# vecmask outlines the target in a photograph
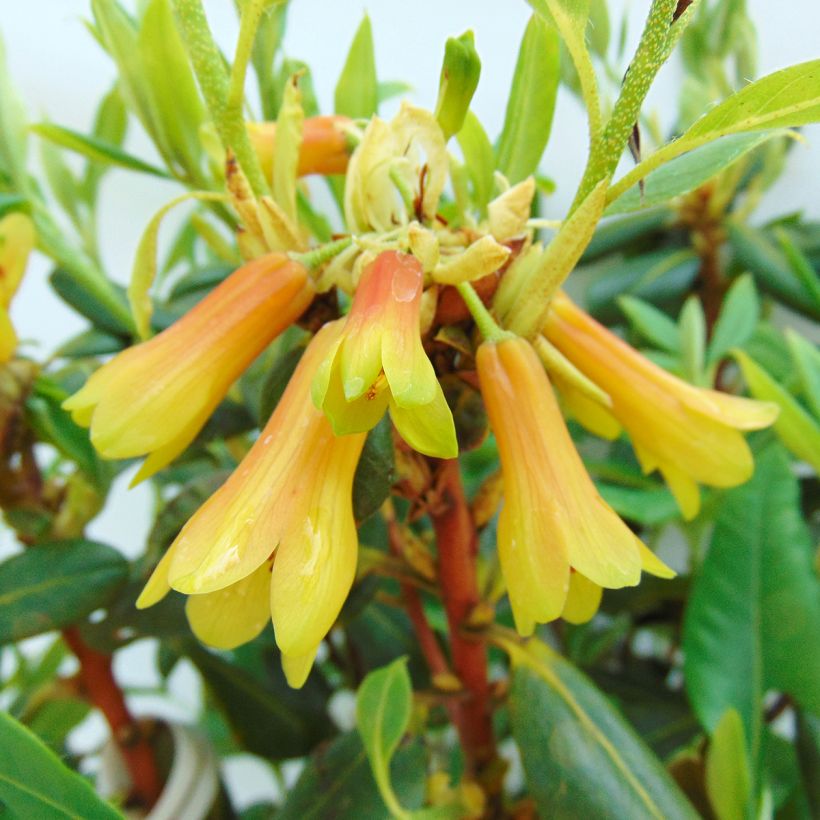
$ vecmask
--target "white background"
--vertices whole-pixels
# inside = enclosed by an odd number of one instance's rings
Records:
[[[374,30],[378,73],[381,80],[404,80],[414,85],[413,101],[432,108],[435,100],[444,39],[473,27],[484,68],[473,106],[492,139],[500,129],[518,45],[530,12],[524,1],[511,0],[372,0],[368,7]],[[0,32],[5,42],[11,74],[34,122],[45,119],[79,130],[89,129],[98,100],[114,79],[112,64],[82,24],[91,15],[88,0],[0,0]],[[306,61],[311,67],[322,111],[331,111],[334,85],[364,6],[358,0],[294,0],[285,43],[287,55]],[[99,226],[104,259],[112,276],[125,283],[140,233],[155,210],[180,191],[175,184],[116,170],[104,181]],[[759,29],[759,74],[818,57],[820,21],[816,0],[788,0],[774,5],[763,0],[749,0],[750,11]],[[35,258],[11,312],[20,337],[38,343],[40,356],[86,325],[52,294],[46,284],[48,264]],[[552,135],[541,169],[558,183],[558,191],[547,203],[546,216],[560,219],[580,175],[585,155],[585,128],[580,109],[573,97],[561,90]],[[795,147],[788,172],[768,195],[757,218],[800,209],[820,217],[817,184],[820,179],[820,151],[816,145],[820,131],[815,127],[805,130],[810,144]],[[119,486],[101,517],[92,525],[91,534],[134,556],[141,550],[150,514],[150,495],[143,486],[127,493]],[[662,72],[644,110],[657,110],[668,126],[674,118],[680,69],[674,59]],[[237,30],[232,0],[206,0],[206,8],[218,41],[228,54],[232,53]],[[137,647],[118,662],[118,672],[133,684],[149,684],[155,679],[151,664],[145,664],[145,650]],[[629,43],[635,44],[649,0],[611,1],[614,32],[625,8],[630,20]],[[132,123],[127,143],[128,151],[155,162],[153,149],[137,123]],[[244,774],[243,803],[252,801],[255,789],[265,792],[271,781],[260,768]],[[184,692],[193,681],[187,675],[179,682],[181,714],[191,714],[194,706]]]

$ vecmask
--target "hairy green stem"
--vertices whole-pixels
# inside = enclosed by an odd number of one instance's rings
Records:
[[[220,51],[211,34],[201,0],[173,0],[174,11],[181,35],[207,105],[224,147],[233,151],[254,192],[258,195],[269,193],[269,188],[248,136],[242,113],[245,73],[261,11],[255,15],[252,9],[266,5],[259,0],[248,4],[247,21],[244,13],[237,51],[237,60],[229,79]],[[238,86],[239,105],[233,100]]]
[[[497,342],[514,335],[502,329],[495,321],[479,296],[469,282],[460,282],[456,287],[472,316],[481,334],[486,341]]]

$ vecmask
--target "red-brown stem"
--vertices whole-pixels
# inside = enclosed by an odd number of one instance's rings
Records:
[[[89,647],[83,640],[75,626],[62,631],[64,639],[79,661],[81,683],[91,702],[100,709],[109,725],[114,740],[120,750],[133,784],[131,799],[139,802],[146,810],[156,803],[162,787],[153,752],[150,745],[128,709],[122,691],[113,676],[111,657]]]
[[[440,462],[437,478],[439,502],[430,514],[438,545],[439,577],[450,633],[451,651],[454,668],[468,695],[460,704],[462,716],[457,725],[468,768],[472,773],[479,774],[495,760],[495,744],[492,726],[490,691],[487,673],[487,649],[483,641],[470,636],[465,627],[470,615],[480,600],[476,569],[477,533],[464,493],[457,459]]]

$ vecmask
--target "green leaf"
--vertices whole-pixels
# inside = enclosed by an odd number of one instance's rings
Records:
[[[386,414],[379,423],[368,433],[354,477],[353,490],[353,507],[355,520],[360,523],[364,521],[377,511],[389,495],[395,476],[394,454],[392,426]]]
[[[699,298],[693,295],[687,299],[681,312],[678,324],[681,355],[681,361],[685,378],[694,384],[704,385],[704,371],[706,336],[706,324],[703,309]]]
[[[370,118],[378,110],[378,88],[372,31],[369,17],[365,14],[352,42],[348,55],[335,89],[334,101],[336,113],[355,118]]]
[[[325,747],[320,747],[309,760],[298,781],[288,792],[285,802],[276,814],[277,820],[326,820],[331,817],[335,820],[388,820],[392,816],[385,807],[369,766],[365,750],[356,731],[341,736]],[[415,742],[399,748],[392,760],[390,778],[402,805],[420,806],[424,796],[427,767],[423,745]]]
[[[762,695],[770,689],[786,692],[807,709],[820,710],[820,691],[815,684],[820,677],[820,586],[813,564],[813,542],[801,516],[798,484],[791,471],[786,453],[772,440],[757,454],[755,475],[748,483],[726,493],[717,517],[708,553],[693,587],[685,619],[683,641],[686,689],[695,712],[705,729],[713,732],[727,708],[736,708],[742,719],[751,762],[757,761],[761,740]]]
[[[72,338],[60,346],[55,353],[55,357],[81,358],[106,355],[118,352],[127,345],[122,338],[94,328],[90,328]]]
[[[467,170],[472,186],[472,201],[479,214],[483,215],[492,196],[494,183],[495,158],[492,145],[480,121],[472,111],[467,111],[461,130],[455,135],[462,152]]]
[[[674,519],[679,516],[679,511],[674,498],[669,491],[661,487],[645,489],[600,483],[597,487],[605,501],[623,518],[650,526]]]
[[[614,219],[609,219],[600,223],[582,257],[581,261],[585,263],[617,250],[624,250],[629,246],[645,240],[669,225],[672,214],[667,208],[658,208],[636,213]]]
[[[720,138],[745,133],[802,126],[820,120],[820,60],[815,60],[783,69],[749,84],[713,108],[693,124],[682,136],[661,148],[641,163],[610,189],[610,202],[659,166],[687,152]]]
[[[468,31],[457,38],[451,37],[447,39],[439,84],[439,94],[435,110],[435,116],[447,140],[461,130],[478,83],[481,69],[481,62],[475,47],[473,31]]]
[[[412,706],[412,688],[406,658],[399,658],[388,666],[368,674],[359,688],[356,707],[357,726],[364,745],[377,786],[384,802],[396,818],[408,817],[409,813],[401,807],[390,781],[390,761],[409,724]]]
[[[72,171],[65,162],[61,153],[56,147],[47,141],[43,141],[40,145],[40,156],[42,165],[50,189],[56,200],[75,226],[81,224],[80,212],[78,206],[81,200],[78,183]]]
[[[118,86],[115,84],[105,97],[101,100],[96,113],[92,136],[108,146],[121,147],[127,131],[127,112]],[[100,180],[110,165],[104,165],[96,161],[89,161],[81,186],[83,195],[87,202],[93,203],[95,199],[98,185]]]
[[[23,196],[15,194],[9,194],[0,192],[0,218],[13,211],[29,211],[29,206],[28,200]]]
[[[543,817],[606,817],[675,819],[686,818],[694,820],[697,816],[659,761],[591,681],[546,645],[534,639],[522,644],[515,639],[503,637],[499,642],[511,654],[514,670],[509,706],[513,735],[520,750],[530,793]]]
[[[718,820],[745,820],[751,807],[753,795],[751,777],[743,724],[740,716],[734,708],[728,708],[715,727],[706,757],[706,787],[709,798]]]
[[[185,653],[200,671],[211,695],[217,703],[239,741],[248,752],[274,760],[305,756],[332,729],[324,710],[316,710],[305,703],[306,691],[298,693],[288,692],[277,659],[271,663],[267,681],[245,669],[233,658],[208,651],[196,645],[186,645]]]
[[[820,811],[820,780],[816,777],[820,767],[820,717],[800,710],[797,713],[797,726],[796,749],[798,761],[809,805],[811,816],[817,816]]]
[[[33,132],[57,145],[80,154],[93,162],[112,165],[160,177],[166,179],[170,178],[169,174],[163,170],[128,154],[116,145],[106,143],[95,137],[83,134],[52,123],[41,123],[30,126]]]
[[[608,215],[626,213],[652,207],[666,202],[673,198],[687,193],[697,188],[719,173],[729,168],[750,151],[773,138],[782,136],[782,131],[731,135],[704,145],[675,158],[643,177],[643,188],[637,179],[631,187],[623,191],[617,182],[607,199],[611,203],[604,212]]]
[[[119,552],[105,545],[81,539],[75,539],[38,545],[6,560],[0,566],[0,645],[73,624],[110,601],[128,578],[128,563]]]
[[[803,285],[805,290],[811,297],[815,305],[820,306],[820,278],[811,263],[800,249],[790,238],[787,232],[780,228],[775,228],[775,234],[789,264],[793,272]]]
[[[159,229],[166,214],[177,205],[190,199],[202,201],[225,201],[225,195],[213,192],[194,191],[185,193],[173,199],[157,211],[149,222],[142,236],[136,252],[127,293],[139,339],[147,339],[150,334],[150,325],[153,308],[150,293],[157,271],[157,250]]]
[[[680,352],[680,344],[678,327],[667,315],[648,302],[631,296],[621,296],[617,301],[620,308],[630,321],[635,330],[656,346],[673,354]]]
[[[28,186],[26,171],[27,142],[25,109],[20,98],[12,84],[7,68],[5,50],[2,40],[0,40],[0,100],[4,101],[0,109],[0,167],[15,183],[19,193],[25,193]]]
[[[788,327],[785,332],[786,338],[798,375],[803,393],[815,417],[820,419],[820,351],[810,342]]]
[[[521,43],[496,156],[496,166],[512,185],[535,173],[550,135],[559,78],[559,36],[538,14],[530,18]]]
[[[302,127],[304,119],[298,75],[293,75],[285,85],[283,99],[278,113],[274,148],[272,190],[273,198],[294,225],[297,221],[297,186],[299,155],[302,139]]]
[[[205,110],[182,41],[175,24],[170,0],[149,0],[142,17],[137,45],[143,76],[150,93],[152,109],[156,112],[156,125],[174,163],[195,181],[200,174],[200,159],[202,152],[199,130],[205,121]]]
[[[814,319],[820,319],[820,307],[806,289],[804,284],[794,272],[784,254],[762,231],[735,221],[727,221],[727,230],[729,241],[737,263],[753,274],[760,288],[768,292],[787,305]]]
[[[707,363],[712,364],[718,362],[731,348],[743,346],[752,337],[760,316],[760,305],[753,278],[749,273],[736,278],[725,297],[718,318],[714,326],[707,353]]]
[[[803,408],[796,399],[745,352],[735,348],[731,353],[738,363],[751,393],[755,398],[776,403],[780,408],[780,413],[774,424],[774,430],[789,450],[795,455],[811,464],[816,472],[820,473],[820,425]]]
[[[88,431],[78,426],[73,420],[70,413],[62,408],[63,401],[68,398],[69,393],[41,375],[36,382],[34,392],[26,399],[26,409],[28,421],[40,441],[51,443],[61,454],[75,463],[98,488],[103,489],[107,486],[109,473],[98,457],[90,441]]]
[[[131,335],[131,330],[110,307],[108,303],[104,301],[82,281],[60,266],[49,275],[49,282],[54,290],[62,299],[79,313],[89,319],[96,328],[116,336],[127,337]],[[120,287],[112,284],[113,299],[122,304],[127,316],[124,296]]]
[[[87,820],[115,820],[122,817],[114,808],[103,801],[84,778],[64,765],[36,736],[7,714],[0,712],[0,802],[11,816],[23,818],[83,818]]]

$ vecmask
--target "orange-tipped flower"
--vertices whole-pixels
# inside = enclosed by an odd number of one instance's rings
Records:
[[[313,397],[316,406],[324,410],[338,435],[367,431],[377,423],[387,408],[400,435],[417,451],[434,457],[452,458],[457,455],[457,444],[453,419],[432,365],[424,350],[420,336],[420,310],[423,287],[423,270],[414,256],[387,250],[380,254],[363,272],[341,335],[322,365],[314,382]]]
[[[105,458],[125,458],[148,455],[136,479],[140,481],[165,466],[188,446],[236,379],[259,353],[280,333],[297,319],[310,303],[314,293],[306,268],[279,252],[255,260],[239,268],[174,325],[152,339],[120,353],[91,376],[83,388],[64,403],[78,423],[91,428],[91,441]]]
[[[615,420],[614,433],[619,423],[630,434],[636,454],[645,472],[660,469],[686,519],[695,517],[700,507],[699,483],[720,487],[730,487],[743,483],[751,477],[754,467],[752,454],[740,431],[764,428],[774,421],[778,412],[777,406],[692,386],[673,376],[644,357],[581,310],[564,294],[560,293],[554,298],[544,330],[546,336],[577,368],[610,396],[612,402],[610,424]],[[599,419],[607,413],[599,407],[595,409]],[[585,422],[583,407],[578,420]]]
[[[674,574],[652,554],[601,497],[592,482],[569,435],[547,375],[529,343],[518,337],[494,343],[483,343],[478,350],[477,361],[481,390],[498,446],[503,473],[504,503],[498,522],[498,552],[517,629],[521,635],[531,635],[536,623],[548,622],[566,612],[570,620],[581,621],[594,614],[600,595],[594,586],[612,588],[637,585],[642,569],[667,578]]]
[[[35,240],[34,228],[30,219],[22,213],[12,213],[0,220],[0,363],[5,363],[11,359],[17,346],[17,336],[8,313],[11,301],[17,290],[22,279],[30,252],[33,248]]]
[[[299,154],[298,175],[303,176],[312,174],[329,175],[345,173],[351,153],[351,144],[345,130],[351,123],[347,117],[332,115],[311,117],[304,120],[302,128],[302,140]],[[266,178],[272,178],[276,126],[275,122],[248,123],[248,132]]]
[[[136,604],[144,608],[160,600],[171,587],[189,595],[186,611],[193,631],[202,641],[219,648],[232,648],[256,637],[271,616],[288,681],[294,687],[301,686],[309,673],[319,645],[335,621],[355,576],[358,540],[352,509],[352,485],[365,434],[336,437],[323,413],[310,404],[310,384],[319,364],[339,335],[339,323],[324,327],[309,345],[278,406],[248,454],[225,483],[186,524],[158,566]]]

